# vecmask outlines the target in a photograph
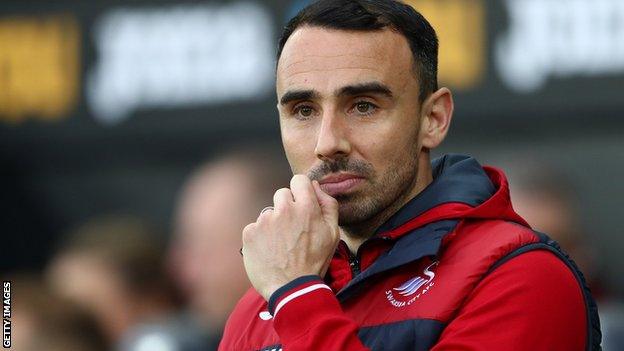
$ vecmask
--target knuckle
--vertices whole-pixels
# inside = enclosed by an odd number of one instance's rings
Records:
[[[319,216],[315,208],[313,203],[309,202],[300,201],[297,206],[298,210],[298,214],[304,219],[308,221],[315,219]]]
[[[276,191],[275,194],[276,197],[280,196],[291,195],[291,190],[289,188],[283,187],[285,188],[281,188]]]
[[[291,190],[287,188],[281,188],[276,191],[274,195],[274,203],[275,207],[280,209],[281,210],[285,210],[288,208],[289,200],[293,198]]]
[[[291,187],[291,188],[296,184],[305,184],[306,181],[310,181],[309,180],[306,175],[302,174],[295,174],[291,179],[290,183]]]
[[[275,210],[269,210],[262,212],[259,216],[256,223],[259,225],[261,225],[268,221],[272,216],[274,211]]]
[[[251,223],[244,227],[242,234],[242,239],[243,243],[245,243],[250,242],[253,237],[255,230],[256,225],[255,223]]]

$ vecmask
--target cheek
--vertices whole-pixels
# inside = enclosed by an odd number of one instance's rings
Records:
[[[382,160],[390,156],[403,146],[402,133],[398,132],[402,128],[389,121],[383,121],[382,123],[378,123],[367,125],[359,126],[359,128],[351,128],[350,133],[350,138],[351,144],[368,158]]]
[[[408,126],[388,123],[388,125],[380,126],[361,135],[353,140],[357,140],[357,148],[365,159],[372,164],[376,172],[381,173],[385,173],[390,169],[399,166],[411,164],[417,151],[418,143],[418,136],[414,126]]]
[[[298,130],[282,130],[282,140],[285,153],[294,175],[295,174],[306,173],[313,165],[316,159],[315,152],[315,139],[311,133],[303,130]]]
[[[397,149],[398,145],[390,141],[375,141],[377,142],[372,142],[367,145],[368,149],[368,156],[365,156],[367,160],[371,163],[377,175],[378,176],[387,172],[389,167],[396,163]]]

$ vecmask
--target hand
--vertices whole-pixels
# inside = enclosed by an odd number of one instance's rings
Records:
[[[301,276],[310,275],[324,276],[340,239],[338,223],[338,204],[336,200],[322,191],[317,181],[312,182],[304,175],[296,175],[291,179],[290,187],[277,190],[274,196],[274,209],[262,212],[256,222],[247,225],[242,233],[244,263],[247,274],[252,284],[259,294],[268,300],[272,293],[289,282]]]

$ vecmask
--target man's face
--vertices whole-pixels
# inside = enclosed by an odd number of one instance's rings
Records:
[[[287,41],[278,64],[276,85],[282,138],[286,154],[294,174],[305,174],[321,183],[321,188],[338,200],[340,225],[353,225],[372,218],[391,205],[413,195],[418,171],[420,107],[418,81],[414,74],[412,54],[407,41],[403,36],[388,29],[370,32],[341,31],[306,26],[295,31]]]
[[[255,194],[248,169],[237,164],[224,162],[210,167],[194,178],[186,190],[180,202],[176,218],[176,235],[170,253],[170,264],[177,282],[190,299],[191,307],[201,312],[202,317],[217,325],[224,323],[235,304],[249,286],[242,261],[238,252],[241,245],[240,235],[245,225],[257,215],[253,194]]]

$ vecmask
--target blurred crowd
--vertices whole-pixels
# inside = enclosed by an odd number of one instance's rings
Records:
[[[240,257],[241,235],[244,226],[254,221],[262,208],[271,203],[274,190],[288,185],[291,173],[280,153],[261,145],[231,150],[193,170],[180,189],[170,228],[157,228],[145,219],[123,214],[103,214],[76,226],[61,240],[43,272],[16,273],[10,277],[14,299],[12,349],[19,351],[63,350],[74,351],[120,350],[125,351],[195,351],[216,350],[223,327],[231,310],[250,286]]]
[[[193,170],[180,189],[170,227],[157,228],[144,219],[122,214],[104,214],[76,226],[61,240],[43,272],[17,273],[11,277],[14,296],[12,349],[20,351],[51,350],[80,351],[84,350],[171,351],[216,350],[225,321],[236,303],[249,287],[239,252],[242,228],[256,219],[260,209],[272,203],[273,191],[288,184],[290,172],[281,153],[261,145],[225,152]],[[605,350],[624,350],[624,311],[614,298],[596,266],[599,260],[582,228],[574,186],[564,175],[539,163],[523,162],[502,166],[510,177],[512,198],[516,210],[537,230],[547,233],[561,244],[582,269],[598,302],[603,326]]]

